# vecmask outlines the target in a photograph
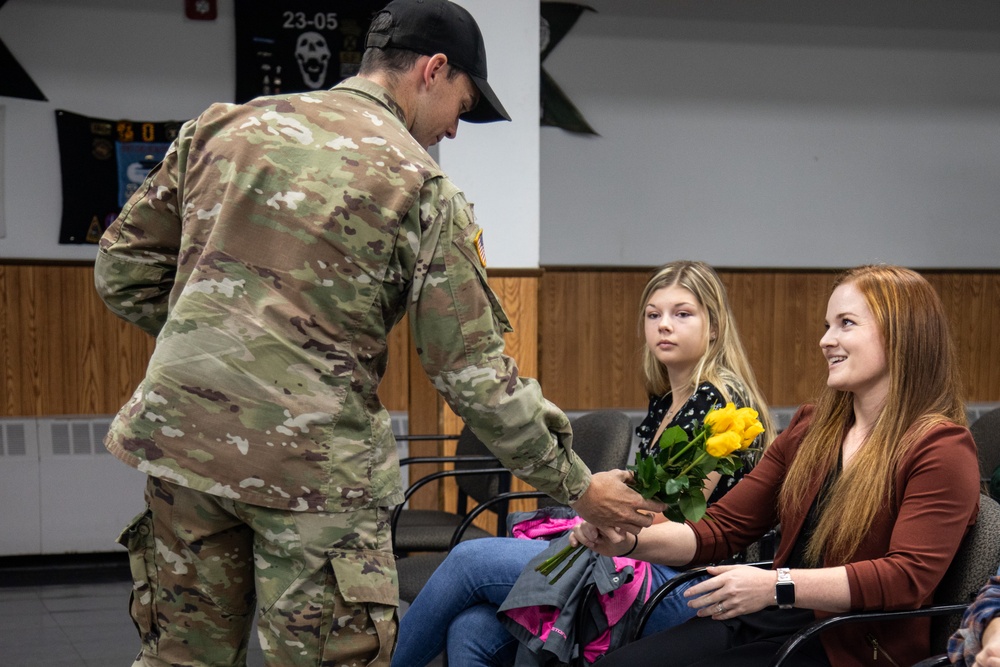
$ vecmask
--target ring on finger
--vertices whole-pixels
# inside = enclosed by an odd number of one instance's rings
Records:
[[[725,608],[721,602],[717,605],[718,614],[719,613],[724,613],[725,609]]]

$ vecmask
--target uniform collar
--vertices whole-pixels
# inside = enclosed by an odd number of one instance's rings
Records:
[[[400,122],[406,125],[406,119],[402,108],[393,98],[387,89],[368,79],[363,77],[355,76],[344,80],[335,86],[333,90],[342,89],[348,89],[372,99],[378,103],[384,106],[393,114],[397,117]]]

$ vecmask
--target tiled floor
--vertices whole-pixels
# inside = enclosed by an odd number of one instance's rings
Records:
[[[119,580],[97,582],[17,586],[0,585],[0,664],[4,667],[129,667],[138,651],[138,637],[127,610],[131,582]],[[248,667],[261,667],[263,662],[258,643],[254,633],[248,657]],[[431,667],[443,664],[435,661]]]
[[[130,582],[106,582],[102,583],[0,588],[0,652],[4,664],[13,667],[105,667],[130,665],[138,649],[138,637],[127,611]]]

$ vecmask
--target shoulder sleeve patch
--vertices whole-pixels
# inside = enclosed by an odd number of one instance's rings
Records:
[[[482,266],[485,268],[487,264],[483,236],[483,229],[480,228],[475,235],[473,242],[478,256]]]

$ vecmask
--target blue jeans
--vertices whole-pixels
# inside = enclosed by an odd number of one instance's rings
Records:
[[[510,538],[481,538],[460,543],[435,572],[401,619],[397,647],[392,660],[392,667],[423,667],[447,648],[449,664],[459,667],[492,667],[513,664],[517,649],[517,641],[496,617],[497,611],[529,560],[548,547],[547,541]],[[682,593],[692,582],[672,594],[659,605],[647,625],[644,636],[678,624],[694,616],[696,612],[688,607]],[[654,588],[673,577],[677,571],[665,566],[653,565],[652,584]]]

